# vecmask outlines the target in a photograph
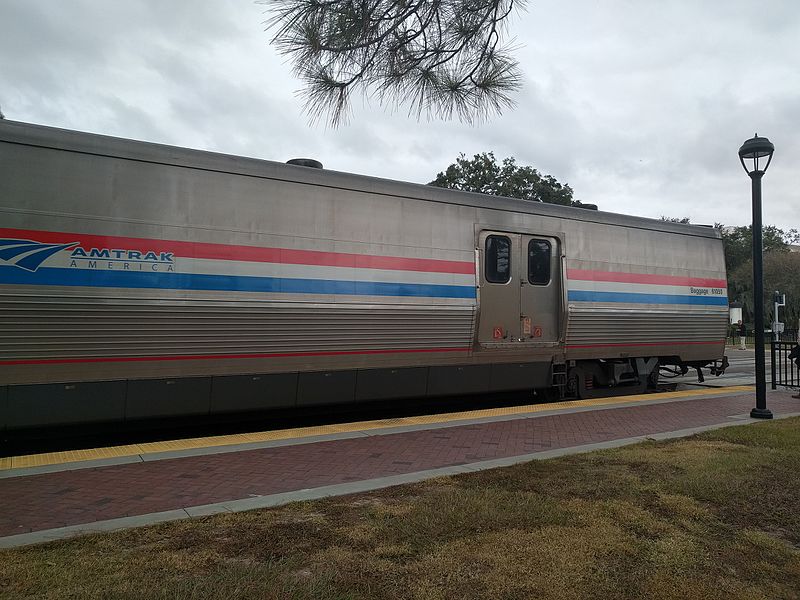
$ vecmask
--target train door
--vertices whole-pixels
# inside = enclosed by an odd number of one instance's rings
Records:
[[[478,334],[479,343],[487,347],[528,345],[552,345],[559,342],[562,304],[561,299],[561,272],[560,252],[558,239],[553,237],[490,231],[481,231],[479,238],[480,286],[480,312]]]
[[[503,232],[482,231],[479,237],[480,283],[480,315],[478,337],[480,343],[486,345],[504,344],[518,341],[520,331],[520,286],[518,272],[520,235]]]
[[[522,235],[519,251],[520,307],[521,341],[526,342],[558,342],[560,335],[560,324],[562,306],[561,299],[561,269],[560,252],[558,239],[546,236]]]

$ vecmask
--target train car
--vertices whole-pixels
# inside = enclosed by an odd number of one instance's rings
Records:
[[[722,244],[717,230],[603,212],[487,196],[311,168],[95,135],[3,120],[0,129],[0,428],[8,429],[268,410],[274,408],[528,389],[557,391],[559,396],[586,397],[616,390],[641,391],[656,383],[660,366],[722,368],[727,324],[726,276]]]

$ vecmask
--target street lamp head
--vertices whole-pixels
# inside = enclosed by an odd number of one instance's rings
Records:
[[[750,177],[764,175],[771,161],[774,151],[774,145],[765,137],[760,137],[756,134],[754,137],[745,141],[740,148],[738,152],[741,164]],[[759,159],[763,162],[763,158],[767,158],[766,163],[763,168],[759,168]]]

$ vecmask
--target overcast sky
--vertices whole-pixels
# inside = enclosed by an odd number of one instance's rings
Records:
[[[498,158],[512,156],[572,186],[578,199],[598,204],[602,210],[646,216],[689,216],[694,223],[744,225],[750,222],[750,184],[735,154],[743,141],[757,132],[776,144],[775,158],[764,180],[764,221],[786,229],[800,226],[800,6],[796,0],[747,1],[645,0],[546,0],[534,2],[510,24],[526,79],[516,108],[477,127],[453,122],[418,122],[401,109],[392,111],[356,100],[350,124],[332,131],[323,124],[310,126],[295,93],[300,86],[269,42],[263,6],[247,0],[0,0],[0,106],[8,119],[281,161],[300,156],[318,158],[330,169],[422,183],[430,181],[459,155],[492,150]]]

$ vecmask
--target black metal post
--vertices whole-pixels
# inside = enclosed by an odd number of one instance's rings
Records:
[[[777,368],[776,349],[776,345],[775,332],[773,332],[771,336],[771,341],[770,345],[771,353],[771,389],[776,391],[777,387]]]
[[[766,407],[766,384],[764,334],[763,272],[763,254],[761,192],[761,179],[764,172],[757,169],[750,173],[752,183],[752,231],[753,241],[754,317],[756,388],[756,407],[751,410],[750,416],[753,418],[772,419],[774,414]]]

